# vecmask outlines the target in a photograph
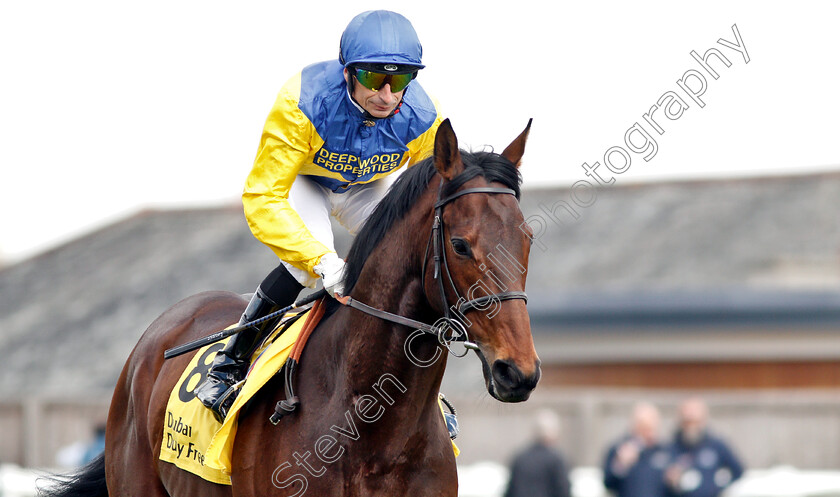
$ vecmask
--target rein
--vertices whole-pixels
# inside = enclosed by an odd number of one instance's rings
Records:
[[[467,350],[479,350],[477,344],[470,341],[466,330],[458,320],[448,321],[443,318],[431,325],[373,307],[348,296],[335,298],[342,304],[374,317],[397,324],[407,326],[424,333],[436,336],[440,344],[444,346],[454,355],[458,357],[463,357]],[[449,344],[454,341],[462,341],[465,349],[464,354],[455,354]]]

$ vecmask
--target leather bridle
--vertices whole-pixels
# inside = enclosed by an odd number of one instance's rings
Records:
[[[461,357],[471,350],[479,351],[476,343],[470,341],[466,328],[460,320],[453,316],[446,297],[446,286],[443,277],[444,273],[457,299],[458,313],[462,315],[470,311],[485,309],[490,303],[516,299],[528,300],[526,293],[521,291],[505,291],[468,300],[464,299],[458,291],[449,269],[445,248],[443,213],[444,207],[456,199],[469,194],[506,194],[515,195],[515,191],[509,188],[489,187],[475,187],[458,191],[442,199],[443,181],[438,192],[438,199],[434,205],[434,218],[431,234],[425,251],[421,273],[421,281],[425,282],[426,269],[430,245],[432,249],[434,270],[433,277],[438,283],[441,301],[444,311],[444,316],[431,325],[369,306],[349,296],[338,298],[341,303],[365,313],[394,323],[412,327],[425,333],[435,335],[440,343],[454,355]],[[463,354],[454,353],[450,346],[451,342],[463,342],[465,349]]]

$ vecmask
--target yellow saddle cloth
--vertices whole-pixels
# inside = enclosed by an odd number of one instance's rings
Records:
[[[205,346],[196,352],[172,390],[167,404],[161,449],[159,458],[211,482],[227,485],[231,485],[232,451],[239,411],[284,365],[309,316],[297,320],[277,338],[267,340],[265,346],[255,352],[256,359],[253,363],[247,378],[223,423],[217,421],[210,410],[194,397],[193,391],[204,378],[217,352],[222,349],[230,338]],[[460,449],[452,442],[453,450],[458,457]]]

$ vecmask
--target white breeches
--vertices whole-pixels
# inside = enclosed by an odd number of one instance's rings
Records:
[[[306,176],[298,176],[290,189],[289,202],[314,237],[329,249],[335,251],[334,238],[330,221],[332,215],[352,236],[356,235],[379,202],[384,196],[390,186],[403,171],[402,169],[379,180],[367,184],[351,186],[345,193],[335,193]],[[285,261],[281,261],[298,282],[307,287],[314,288],[317,282],[317,278],[312,277],[308,272],[295,267]]]

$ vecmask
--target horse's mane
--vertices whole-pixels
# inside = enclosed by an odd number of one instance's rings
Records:
[[[426,189],[436,173],[434,158],[430,157],[420,162],[403,173],[394,183],[367,220],[355,238],[348,253],[345,272],[345,292],[349,292],[357,281],[364,265],[370,254],[391,229],[394,223],[406,215]],[[491,151],[469,152],[460,150],[465,169],[461,174],[445,185],[441,194],[444,197],[453,193],[469,180],[478,176],[484,177],[487,182],[497,182],[514,191],[518,200],[520,196],[521,175],[515,165],[502,156]]]

